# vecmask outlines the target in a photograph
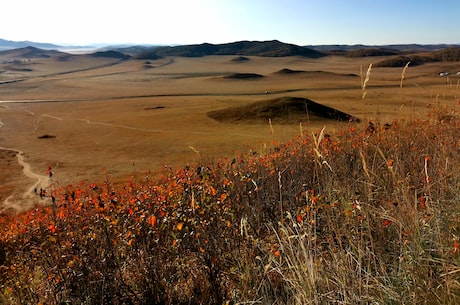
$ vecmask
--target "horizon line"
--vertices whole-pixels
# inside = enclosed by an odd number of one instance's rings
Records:
[[[335,43],[299,44],[283,41],[278,39],[264,40],[255,40],[247,39],[216,43],[211,42],[189,43],[166,43],[136,42],[102,42],[84,43],[82,44],[78,43],[72,44],[68,43],[50,42],[45,42],[30,40],[14,40],[4,39],[0,37],[0,40],[13,43],[18,43],[47,44],[54,45],[58,47],[76,47],[81,48],[90,47],[113,46],[118,46],[122,45],[131,46],[178,46],[195,45],[208,44],[217,45],[248,41],[251,42],[261,42],[278,41],[286,44],[290,44],[300,46],[360,46],[358,45],[367,46],[387,46],[410,45],[460,45],[460,42],[454,43],[445,42],[431,43],[412,42],[402,43]]]

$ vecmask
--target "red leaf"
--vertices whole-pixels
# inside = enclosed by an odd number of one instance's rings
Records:
[[[382,225],[384,228],[389,226],[392,222],[391,220],[386,219],[382,222],[384,223]]]
[[[56,231],[56,226],[54,224],[50,224],[48,227],[50,231],[54,234]]]
[[[154,227],[155,227],[157,223],[157,219],[155,215],[151,215],[153,216],[150,216],[148,220],[149,224],[153,226]]]
[[[303,221],[303,216],[300,214],[298,214],[296,218],[296,219],[298,223],[302,223]]]
[[[420,206],[422,209],[426,209],[426,201],[425,196],[420,196]]]

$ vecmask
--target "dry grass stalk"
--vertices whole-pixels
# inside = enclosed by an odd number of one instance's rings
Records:
[[[373,63],[369,64],[364,80],[362,82],[362,90],[363,92],[362,99],[364,99],[367,93],[366,88],[368,81],[369,81],[372,68],[372,64]]]
[[[329,163],[327,161],[324,156],[321,152],[320,144],[324,138],[324,132],[326,127],[323,127],[321,130],[319,136],[318,134],[318,138],[315,137],[314,132],[312,137],[314,141],[314,146],[315,157],[316,161],[320,166],[325,165],[328,167],[331,172],[333,172],[333,170]]]
[[[320,298],[317,288],[320,281],[319,269],[318,269],[320,258],[315,256],[315,232],[311,232],[307,225],[299,225],[293,218],[289,212],[287,218],[289,221],[285,224],[281,224],[277,230],[272,229],[284,254],[279,260],[272,260],[271,263],[273,270],[279,273],[287,285],[289,290],[292,294],[292,304],[320,304]]]
[[[189,145],[189,148],[198,155],[200,162],[200,166],[202,163],[202,159],[200,151],[199,151],[192,146]]]
[[[402,71],[400,84],[400,88],[404,87],[403,86],[403,82],[405,77],[405,74],[407,70],[410,63],[410,60],[405,66]]]
[[[270,130],[272,135],[275,135],[274,129],[272,123],[271,118],[268,119]]]

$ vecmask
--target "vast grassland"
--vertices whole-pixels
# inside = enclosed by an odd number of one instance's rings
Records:
[[[439,71],[460,71],[459,64],[438,63],[408,68],[401,83],[402,68],[367,68],[376,58],[327,57],[319,59],[250,57],[248,62],[232,61],[232,55],[200,58],[174,58],[148,62],[136,60],[117,62],[99,58],[35,59],[21,64],[32,70],[0,73],[0,81],[10,81],[12,76],[19,81],[0,84],[1,100],[10,102],[0,103],[1,192],[6,214],[0,218],[1,302],[8,304],[233,304],[456,304],[460,301],[459,268],[460,135],[458,77],[439,77]],[[219,122],[206,115],[209,111],[234,108],[281,97],[304,97],[360,118],[361,122],[339,122],[307,113],[295,115],[296,122],[275,116],[266,122],[255,121]],[[15,158],[18,151],[36,176],[32,179],[26,176]],[[47,192],[43,199],[29,190],[38,179]],[[264,76],[256,79],[239,79],[224,77],[237,73],[252,73]],[[303,73],[279,73],[285,68]],[[370,77],[363,87],[366,71]]]
[[[360,69],[366,70],[372,59],[328,57],[322,59],[288,58],[252,58],[245,62],[232,61],[232,56],[219,56],[200,58],[177,58],[146,62],[133,60],[118,62],[112,58],[56,57],[28,59],[13,71],[8,70],[11,66],[3,67],[0,81],[15,79],[21,81],[1,85],[1,101],[29,101],[29,103],[2,103],[0,107],[2,124],[0,146],[21,150],[36,173],[43,173],[51,165],[59,182],[74,184],[86,179],[97,180],[101,178],[100,169],[104,167],[115,181],[124,181],[133,173],[157,173],[165,163],[175,168],[195,163],[199,160],[228,156],[251,149],[260,152],[273,141],[286,141],[299,133],[298,123],[279,125],[273,117],[274,135],[267,124],[229,124],[217,122],[205,115],[208,111],[243,105],[284,96],[304,97],[359,117],[387,122],[403,117],[414,118],[426,114],[434,104],[453,104],[458,90],[457,78],[452,78],[448,87],[445,79],[438,76],[438,71],[457,71],[460,67],[443,64],[434,64],[411,68],[405,77],[404,88],[400,89],[401,68],[374,68],[371,79],[367,85],[368,91],[366,98],[362,100]],[[0,192],[3,198],[22,193],[15,190],[22,184],[25,189],[32,183],[15,164],[14,153],[2,151],[1,174],[6,189]],[[304,128],[309,131],[328,126],[332,131],[340,125],[333,121],[319,121],[305,115],[302,121]],[[265,76],[260,79],[241,80],[223,78],[232,73],[255,73]],[[304,73],[289,74],[276,73],[283,69],[308,71]],[[200,152],[200,159],[189,147],[193,147]],[[51,138],[39,139],[47,134]],[[31,69],[27,73],[20,69]],[[13,57],[3,59],[11,61]]]

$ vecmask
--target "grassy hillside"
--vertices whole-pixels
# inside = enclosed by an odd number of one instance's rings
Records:
[[[262,154],[251,153],[175,170],[166,167],[161,179],[153,181],[147,176],[132,176],[124,187],[114,188],[108,175],[106,181],[62,187],[56,180],[49,194],[51,204],[22,214],[0,217],[0,252],[1,276],[0,299],[3,304],[196,304],[312,304],[336,303],[347,304],[458,304],[460,300],[459,274],[460,270],[459,242],[460,230],[459,185],[460,150],[458,109],[434,110],[428,119],[412,121],[400,120],[381,127],[379,122],[351,125],[348,129],[331,135],[326,128],[311,134],[302,134],[285,144],[274,143],[269,153]]]

